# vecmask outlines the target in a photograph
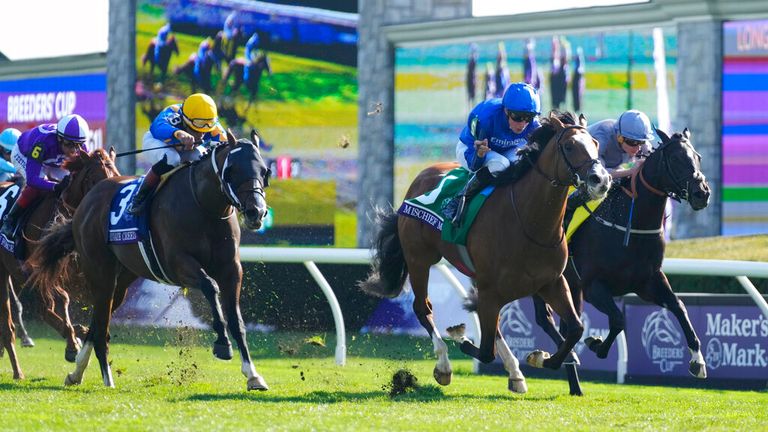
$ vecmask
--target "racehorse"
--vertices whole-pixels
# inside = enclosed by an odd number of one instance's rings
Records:
[[[223,30],[218,31],[214,39],[214,50],[217,54],[221,54],[223,61],[229,62],[235,58],[238,48],[243,42],[243,33],[241,28],[238,27],[233,30],[232,37],[225,40]]]
[[[81,152],[78,158],[65,162],[64,167],[70,171],[71,180],[60,196],[48,193],[32,211],[21,235],[27,243],[28,257],[36,247],[36,240],[42,237],[45,227],[52,222],[56,214],[71,215],[89,190],[101,180],[120,175],[114,164],[114,149],[108,153],[100,148],[90,153]],[[26,286],[28,269],[14,255],[3,248],[0,252],[0,333],[3,345],[8,352],[16,380],[23,378],[14,347],[15,331],[11,317],[9,298],[12,283],[17,289]],[[66,291],[58,289],[56,293],[40,296],[44,320],[60,334],[67,342],[65,357],[68,361],[74,361],[80,345],[76,337],[84,337],[85,329],[81,326],[73,326],[70,321],[68,311],[69,297]],[[0,205],[7,206],[9,197],[19,193],[19,185],[11,185],[0,192]],[[17,240],[16,247],[20,247],[21,242]]]
[[[148,45],[144,55],[142,57],[142,66],[145,66],[148,62],[150,65],[150,75],[152,75],[156,65],[160,72],[160,82],[164,81],[167,74],[168,67],[170,63],[171,55],[174,53],[179,56],[179,50],[175,35],[170,35],[166,44],[161,47],[156,56],[155,49],[157,42],[155,38],[152,39]]]
[[[197,69],[195,67],[198,57],[197,53],[191,54],[188,60],[182,65],[175,68],[174,75],[186,75],[190,81],[193,93],[199,88],[205,93],[209,93],[213,90],[212,77],[212,71],[215,65],[218,69],[220,67],[215,54],[212,50],[207,50]]]
[[[572,258],[565,272],[577,311],[581,313],[584,299],[609,317],[609,333],[604,341],[599,337],[588,337],[584,344],[600,358],[606,358],[617,335],[625,329],[625,317],[614,301],[614,297],[634,292],[642,299],[668,309],[677,319],[682,329],[692,356],[688,371],[697,378],[706,378],[706,365],[700,350],[700,341],[692,327],[684,304],[673,292],[665,274],[661,269],[665,246],[663,231],[664,214],[668,198],[687,200],[692,209],[701,210],[708,205],[710,189],[701,170],[701,158],[692,145],[689,132],[686,128],[682,133],[674,133],[671,138],[661,130],[656,131],[662,142],[645,160],[636,174],[621,181],[620,186],[612,188],[606,199],[573,235],[569,247]],[[548,309],[542,299],[534,297],[537,321],[556,342],[563,337],[555,328]],[[571,389],[580,392],[577,375],[568,373]],[[561,321],[561,333],[567,333],[569,324]]]
[[[562,274],[567,255],[562,227],[568,186],[585,187],[591,197],[603,197],[608,190],[610,177],[597,158],[597,143],[585,129],[586,119],[581,115],[577,123],[572,113],[552,113],[542,120],[542,126],[535,131],[522,151],[522,162],[530,167],[516,183],[505,184],[504,173],[500,174],[498,186],[486,200],[468,234],[466,248],[475,268],[476,299],[474,303],[480,320],[481,336],[479,349],[465,337],[459,336],[462,352],[485,363],[494,361],[494,344],[509,374],[509,390],[524,393],[528,389],[517,361],[499,332],[498,319],[501,307],[514,300],[537,293],[547,300],[571,324],[568,336],[552,357],[538,350],[528,356],[528,362],[534,366],[558,369],[581,337],[582,325],[571,302],[569,289]],[[447,347],[434,324],[428,293],[429,268],[443,257],[453,263],[463,263],[456,245],[443,241],[439,232],[415,219],[398,215],[390,211],[381,215],[381,229],[376,238],[372,270],[367,280],[359,283],[364,292],[378,296],[395,297],[401,293],[405,279],[409,276],[415,298],[413,309],[419,321],[430,335],[438,361],[433,373],[436,381],[442,385],[450,384],[452,371],[447,354]],[[410,186],[405,198],[416,197],[435,188],[446,172],[457,167],[457,163],[440,163],[423,170]]]
[[[251,230],[259,229],[267,210],[264,192],[270,173],[258,150],[258,136],[254,133],[250,134],[253,142],[246,139],[237,140],[228,130],[228,144],[215,147],[198,161],[181,167],[157,193],[151,204],[148,222],[151,228],[155,254],[168,280],[175,285],[200,289],[212,308],[213,327],[217,335],[212,352],[218,359],[232,359],[232,348],[225,329],[226,325],[239,348],[242,364],[242,372],[247,378],[247,390],[265,390],[269,388],[251,362],[239,306],[242,272],[239,256],[240,229],[235,209],[244,215],[245,227]],[[107,223],[109,218],[120,218],[109,209],[115,193],[128,193],[119,212],[123,214],[131,193],[122,189],[135,177],[118,177],[101,183],[92,190],[70,220],[54,225],[43,239],[30,261],[34,270],[31,277],[36,286],[48,293],[55,289],[57,275],[65,270],[72,253],[76,251],[85,277],[85,284],[93,299],[93,312],[91,325],[82,348],[77,357],[75,371],[67,376],[65,385],[80,384],[93,350],[98,358],[104,386],[115,387],[107,354],[111,313],[123,303],[128,285],[139,277],[158,280],[147,266],[137,244],[107,244]]]
[[[271,69],[269,57],[266,53],[260,52],[257,56],[255,61],[251,62],[243,58],[237,58],[231,61],[227,70],[222,79],[223,87],[229,82],[230,77],[234,77],[234,82],[230,87],[230,93],[237,92],[241,85],[244,83],[250,95],[248,99],[248,107],[250,107],[251,103],[258,99],[260,81],[264,71],[271,76]]]

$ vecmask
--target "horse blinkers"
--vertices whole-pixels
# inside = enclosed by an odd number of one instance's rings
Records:
[[[264,162],[255,146],[246,140],[241,140],[229,154],[222,173],[222,179],[227,191],[225,191],[231,202],[243,215],[246,228],[256,230],[261,228],[263,218],[267,212],[267,207],[264,190],[269,184],[269,179],[271,172]]]

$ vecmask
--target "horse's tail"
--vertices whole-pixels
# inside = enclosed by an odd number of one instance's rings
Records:
[[[26,264],[33,270],[27,282],[28,286],[37,287],[45,298],[49,298],[55,293],[62,291],[59,281],[68,279],[69,262],[75,249],[74,238],[71,219],[67,219],[63,217],[57,217],[45,236],[36,243],[36,247]]]
[[[402,291],[408,271],[400,242],[397,223],[398,215],[391,210],[376,209],[376,219],[380,227],[374,245],[374,256],[372,262],[372,268],[367,279],[358,283],[361,290],[370,295],[392,298],[398,296]]]

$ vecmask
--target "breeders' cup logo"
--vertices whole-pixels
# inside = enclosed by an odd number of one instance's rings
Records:
[[[534,349],[535,343],[535,338],[533,335],[533,327],[532,323],[525,314],[520,305],[520,301],[515,301],[505,306],[500,313],[500,328],[503,335],[512,352],[517,358],[521,358]]]
[[[645,321],[642,330],[642,343],[648,356],[654,364],[659,365],[661,373],[667,373],[672,371],[674,367],[683,363],[684,348],[680,346],[682,339],[681,332],[677,329],[668,312],[666,309],[662,309],[649,315]]]
[[[722,364],[723,360],[723,348],[722,344],[718,338],[711,338],[707,344],[706,349],[706,355],[705,360],[708,366],[713,370],[718,368]]]

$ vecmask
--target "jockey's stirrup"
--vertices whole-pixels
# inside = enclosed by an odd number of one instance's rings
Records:
[[[456,198],[457,200],[456,212],[451,222],[456,227],[460,226],[466,204],[471,198],[484,188],[487,183],[484,177],[479,170],[472,176],[463,189]]]

